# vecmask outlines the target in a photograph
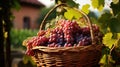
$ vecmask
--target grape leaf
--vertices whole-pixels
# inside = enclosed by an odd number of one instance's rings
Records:
[[[103,10],[103,6],[101,4],[98,8],[99,11],[102,11]]]
[[[32,59],[30,56],[24,55],[23,58],[23,63],[26,64],[30,61],[33,65],[35,65],[35,61],[34,63]]]
[[[116,4],[120,1],[118,0],[112,0],[113,3]]]
[[[92,2],[92,3],[93,8],[97,8],[100,12],[103,8],[104,6],[104,0],[91,0]]]
[[[98,23],[102,32],[105,34],[108,30],[107,31],[108,27],[108,24],[110,19],[112,15],[109,13],[104,13],[104,15],[103,13],[99,19],[98,17]]]
[[[88,4],[84,5],[83,4],[82,11],[85,12],[87,15],[89,13],[89,9],[90,5]]]
[[[115,5],[112,1],[111,4],[110,8],[112,9],[112,10],[114,14],[115,15],[120,12],[120,1],[116,4]]]
[[[106,62],[106,55],[103,55],[103,56],[100,61],[101,62],[98,62],[102,64]]]
[[[104,43],[107,47],[111,48],[113,45],[113,43],[114,45],[117,39],[114,39],[112,38],[113,34],[112,33],[108,33],[104,35],[106,36],[103,37],[103,45]]]
[[[64,13],[64,17],[67,19],[72,20],[74,18],[78,19],[83,15],[81,13],[74,9],[70,8],[66,8],[67,11]]]
[[[106,46],[105,45],[102,49],[102,58],[101,58],[99,63],[103,65],[100,66],[105,67],[111,67],[110,63],[115,63],[115,62],[112,57],[110,52],[110,48]]]
[[[69,19],[70,21],[73,17],[73,13],[72,15],[71,11],[68,10],[68,11],[64,13],[65,18]]]
[[[103,55],[102,58],[101,58],[99,63],[102,64],[106,63],[107,57],[107,55]]]
[[[117,18],[111,18],[109,22],[109,25],[111,32],[116,33],[120,33],[120,20],[119,22]]]
[[[110,49],[108,47],[104,46],[102,49],[102,56],[103,54],[102,58],[101,58],[99,63],[106,65],[108,62],[108,56],[110,53]]]
[[[50,23],[46,23],[45,28],[46,29],[50,27]]]
[[[105,21],[109,21],[109,19],[110,19],[112,15],[109,13],[105,13],[103,14],[102,14],[100,18],[97,20],[100,21],[102,23],[107,22]]]
[[[93,8],[97,8],[98,6],[98,0],[91,0],[92,2],[92,4]]]
[[[118,37],[119,39],[120,37],[120,33],[117,33]]]
[[[78,8],[79,6],[79,4],[72,0],[66,0],[66,2],[69,6]]]
[[[99,2],[99,8],[98,6],[99,10],[101,7],[103,9],[105,3],[104,0],[98,0]]]
[[[27,64],[30,58],[31,57],[29,57],[26,55],[24,55],[23,59],[23,63],[26,64]]]

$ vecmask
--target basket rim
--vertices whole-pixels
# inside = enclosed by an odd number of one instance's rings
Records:
[[[79,52],[83,51],[96,50],[101,51],[101,48],[104,46],[102,45],[89,45],[87,46],[72,47],[53,47],[41,46],[37,46],[32,48],[32,50],[39,50],[40,51],[49,53],[54,52],[67,52],[65,51],[70,52]]]

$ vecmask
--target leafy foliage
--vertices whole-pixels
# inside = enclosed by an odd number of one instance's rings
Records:
[[[112,46],[115,42],[117,40],[112,38],[113,34],[112,33],[108,33],[104,35],[106,36],[103,37],[103,45],[104,43],[107,47],[112,48]]]
[[[72,0],[65,0],[68,2],[66,2],[69,6],[78,8],[79,6],[79,4]]]
[[[87,14],[89,13],[89,11],[90,5],[88,4],[85,5],[84,4],[81,10]]]
[[[119,1],[120,0],[112,0],[114,4],[117,4]]]
[[[40,25],[43,19],[48,12],[53,6],[52,6],[48,8],[43,8],[41,11],[40,15],[37,22],[38,22],[39,26]],[[56,11],[54,10],[48,17],[45,21],[47,21],[47,22],[52,19],[56,17]]]
[[[108,28],[110,28],[110,31],[113,33],[119,33],[120,31],[119,26],[120,28],[120,22],[119,18],[120,20],[119,15],[119,11],[120,13],[119,7],[119,3],[115,4],[114,5],[112,1],[111,5],[112,11],[113,9],[113,14],[109,13],[106,13],[102,14],[100,18],[99,17],[99,22],[102,29],[104,33],[106,33]]]
[[[119,6],[120,8],[120,1],[118,0],[113,0],[113,3],[112,1],[110,8],[113,9],[109,12],[105,12],[98,18],[95,20],[93,17],[93,23],[98,24],[96,25],[100,26],[101,31],[104,33],[103,42],[103,43],[105,46],[102,50],[102,55],[103,55],[100,61],[101,64],[102,62],[103,66],[104,67],[108,67],[113,66],[111,65],[117,62],[114,58],[116,57],[113,58],[114,55],[112,55],[116,52],[113,52],[114,49],[119,52],[120,50],[120,46],[119,41],[120,37],[119,33],[120,34],[120,10]],[[81,18],[83,16],[77,11],[73,9],[76,8],[78,9],[79,4],[78,6],[78,4],[73,1],[75,0],[65,0],[67,1],[61,0],[57,0],[55,0],[60,2],[58,3],[65,3],[71,7],[73,8],[65,8],[66,10],[64,13],[64,17],[67,19],[71,20],[73,19],[77,19],[77,20]],[[105,2],[105,0],[91,0],[92,7],[95,9],[99,10],[100,13],[103,10]],[[90,13],[89,9],[90,5],[86,4],[84,5],[83,6],[81,10],[85,13],[88,14]],[[119,59],[118,57],[117,59]]]
[[[37,31],[38,30],[26,30],[28,29],[22,30],[12,29],[10,33],[11,39],[11,44],[13,48],[23,48],[22,44],[23,40],[27,38],[27,37],[34,36],[36,35]]]
[[[79,19],[81,17],[81,13],[78,12],[78,11],[71,8],[67,8],[69,7],[66,8],[67,12],[64,13],[65,18],[70,20],[74,19],[72,18]]]
[[[110,19],[112,15],[108,13],[104,13],[104,15],[103,13],[99,19],[98,18],[98,23],[103,33],[107,33],[108,31],[108,24]]]
[[[103,13],[95,22],[95,23],[99,25],[101,30],[104,34],[103,41],[103,43],[105,46],[102,50],[103,55],[101,59],[100,63],[102,63],[104,67],[108,67],[113,66],[111,65],[117,62],[117,61],[113,59],[113,54],[115,53],[110,53],[114,50],[112,49],[117,49],[119,51],[120,46],[119,48],[120,43],[119,45],[118,41],[119,42],[118,40],[120,39],[119,35],[120,31],[119,27],[120,29],[120,7],[119,9],[120,5],[120,2],[117,0],[113,0],[113,2],[112,2],[110,7],[112,10],[113,11]],[[64,14],[64,16],[66,19],[70,19],[70,20],[75,18],[78,19],[82,16],[78,13],[80,12],[75,11],[72,9],[67,8],[67,10]],[[94,9],[96,9],[100,11],[102,11],[105,3],[105,0],[90,0],[92,1],[91,3]],[[87,4],[83,6],[81,10],[87,14],[89,13],[89,7],[91,7]],[[73,5],[72,7],[74,7]]]
[[[11,8],[15,8],[13,9],[19,10],[21,7],[19,1],[20,0],[14,0],[10,2]]]
[[[102,50],[102,55],[103,55],[100,61],[100,63],[104,65],[104,67],[109,67],[105,65],[108,65],[108,56],[110,52],[110,49],[107,47],[103,47]]]
[[[100,61],[100,63],[102,63],[104,67],[108,67],[112,66],[111,63],[113,64],[119,61],[115,59],[119,59],[119,57],[116,55],[115,54],[116,50],[118,53],[120,50],[120,28],[119,30],[120,26],[120,7],[119,9],[120,5],[120,1],[116,0],[112,0],[114,1],[112,2],[110,7],[112,10],[110,11],[111,13],[106,12],[101,15],[101,16],[94,22],[100,26],[101,30],[104,34],[103,41],[103,45],[104,43],[105,47],[103,47],[102,51],[102,55],[103,55]],[[71,8],[65,8],[66,10],[63,14],[65,18],[70,20],[75,19],[80,19],[82,15],[77,11],[73,9],[73,8],[77,8],[77,10],[79,5],[78,4],[73,1],[75,0],[55,0],[59,2],[55,2],[58,3],[65,3],[71,7],[73,7]],[[94,8],[95,9],[99,9],[97,10],[102,11],[105,3],[105,0],[90,0],[92,1],[91,3]],[[87,14],[89,13],[89,9],[90,5],[87,4],[83,6],[81,10]],[[43,10],[41,14],[41,19],[40,17],[41,21],[43,19],[45,15],[49,10],[47,11],[48,10]],[[51,14],[54,14],[54,17],[52,18],[55,18],[55,15],[54,13]],[[116,56],[118,57],[116,58],[115,58]],[[49,18],[51,18],[50,16]],[[41,22],[40,20],[39,22]]]
[[[109,25],[111,32],[118,33],[120,33],[120,21],[116,18],[111,18],[109,22]]]
[[[117,55],[115,50],[118,49],[119,52],[118,46],[119,47],[120,44],[118,43],[120,38],[119,36],[120,30],[120,19],[119,21],[120,17],[119,15],[120,11],[120,8],[119,10],[120,4],[120,2],[117,2],[114,0],[111,4],[110,8],[112,9],[111,13],[106,13],[108,12],[103,13],[99,19],[98,20],[98,24],[99,24],[101,29],[104,34],[103,40],[103,44],[107,47],[104,49],[109,49],[110,50],[109,53],[106,53],[102,55],[105,56],[101,58],[101,61],[103,62],[99,62],[105,64],[102,66],[107,67],[113,66],[111,65],[114,64],[118,62],[119,61],[115,59],[118,59],[120,60],[120,59]],[[116,58],[115,57],[116,55]]]
[[[23,59],[23,63],[26,64],[30,62],[32,65],[32,67],[36,67],[35,61],[34,63],[32,59],[30,56],[24,55]]]
[[[114,15],[117,15],[120,11],[120,7],[119,9],[120,5],[120,1],[116,4],[115,5],[112,1],[110,8],[111,7]]]
[[[92,1],[92,5],[93,7],[98,9],[100,11],[103,9],[104,5],[104,0],[90,0]]]
[[[79,6],[80,5],[73,0],[55,0],[56,4],[65,3],[71,7],[75,7],[78,8]]]

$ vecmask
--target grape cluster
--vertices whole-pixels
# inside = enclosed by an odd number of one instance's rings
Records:
[[[34,55],[34,52],[32,52],[32,48],[36,46],[43,46],[54,47],[52,48],[57,47],[73,47],[86,46],[92,44],[90,32],[90,27],[88,26],[84,27],[80,27],[78,23],[75,21],[66,20],[62,19],[63,20],[59,20],[57,23],[57,26],[53,29],[47,30],[43,30],[38,32],[38,36],[32,37],[32,39],[28,40],[27,43],[27,50],[26,54],[29,55]],[[100,31],[98,26],[94,24],[92,26],[94,34],[95,34],[95,42],[96,40],[97,44],[100,44],[102,42],[102,38],[103,36]]]

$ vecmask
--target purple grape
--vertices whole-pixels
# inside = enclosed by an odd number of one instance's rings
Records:
[[[56,27],[50,30],[49,29],[47,30],[43,30],[38,32],[38,35],[34,37],[27,41],[27,49],[26,54],[32,56],[34,55],[34,52],[32,50],[33,47],[38,46],[47,46],[51,48],[52,46],[52,48],[57,47],[74,47],[87,46],[92,44],[90,32],[90,27],[86,26],[87,27],[80,27],[78,23],[75,21],[66,20],[62,19],[63,20],[59,20]],[[98,26],[94,24],[92,26],[94,34],[95,40],[97,43],[98,44],[102,43],[102,39],[103,35],[100,31]]]

